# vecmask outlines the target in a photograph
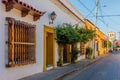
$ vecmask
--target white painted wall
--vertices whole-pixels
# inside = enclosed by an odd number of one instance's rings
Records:
[[[47,11],[45,15],[42,17],[36,22],[33,21],[33,17],[30,15],[27,16],[23,18],[21,16],[21,12],[19,10],[13,9],[12,11],[8,12],[5,11],[5,7],[4,4],[0,3],[0,80],[16,80],[20,78],[28,76],[33,74],[38,73],[43,71],[43,47],[44,43],[43,36],[44,26],[43,26],[44,24],[49,25],[49,17],[48,19],[49,14],[53,11],[55,11],[57,15],[57,18],[53,25],[50,26],[54,26],[61,23],[65,23],[64,22],[73,24],[78,23],[70,17],[70,16],[65,13],[59,8],[55,5],[49,0],[22,0],[24,1],[29,4],[30,4],[37,9],[43,11]],[[6,68],[5,65],[7,61],[7,55],[8,53],[7,48],[7,44],[6,46],[5,41],[7,41],[7,25],[5,25],[5,17],[12,17],[18,20],[24,21],[29,23],[36,24],[36,31],[37,29],[36,38],[37,38],[36,41],[36,64],[32,64],[23,66],[10,68]],[[57,50],[57,46],[56,48],[56,52],[57,60],[58,60]]]
[[[85,21],[84,20],[84,18],[82,14],[68,1],[70,0],[59,0],[62,2],[72,11],[78,16],[82,19],[81,20]],[[68,4],[69,2],[69,6]],[[81,21],[81,23],[82,23],[82,22]],[[81,24],[81,26],[82,26],[82,25]]]

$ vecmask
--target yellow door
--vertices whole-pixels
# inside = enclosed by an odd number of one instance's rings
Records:
[[[71,45],[69,43],[67,46],[67,62],[71,63]]]
[[[48,66],[53,64],[53,34],[49,33],[47,33],[46,40],[46,63],[47,61],[46,65]]]
[[[46,71],[47,70],[47,66],[53,66],[54,69],[56,66],[56,62],[55,58],[56,60],[55,51],[55,40],[54,36],[55,32],[54,28],[50,27],[45,25],[44,28],[44,65],[43,70]]]

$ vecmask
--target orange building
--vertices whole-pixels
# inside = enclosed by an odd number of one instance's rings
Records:
[[[96,46],[95,50],[96,48],[96,55],[98,55],[103,54],[105,49],[104,48],[103,44],[104,42],[104,38],[105,34],[101,31],[99,31],[101,30],[92,23],[92,22],[87,19],[85,21],[86,29],[94,30],[95,28],[96,27],[96,41],[95,42]],[[86,48],[88,46],[94,49],[94,42],[95,41],[91,40],[86,44]]]

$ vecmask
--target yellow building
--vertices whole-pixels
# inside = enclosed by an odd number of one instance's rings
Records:
[[[96,56],[102,54],[106,53],[104,52],[105,48],[104,50],[104,43],[103,45],[104,41],[104,36],[106,35],[102,32],[100,30],[97,26],[96,29],[96,37],[95,41],[96,45]],[[85,22],[86,27],[85,28],[87,29],[94,30],[95,26],[92,22],[86,19]],[[94,45],[93,40],[91,40],[86,44],[86,48],[88,46],[92,48],[94,48]]]

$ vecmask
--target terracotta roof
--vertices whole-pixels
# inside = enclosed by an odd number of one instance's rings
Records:
[[[40,11],[34,8],[30,5],[20,0],[3,0],[1,1],[5,4],[9,4],[11,1],[13,4],[16,3],[22,6],[23,6],[28,9],[31,10],[32,10],[40,15],[43,15],[45,12]]]

